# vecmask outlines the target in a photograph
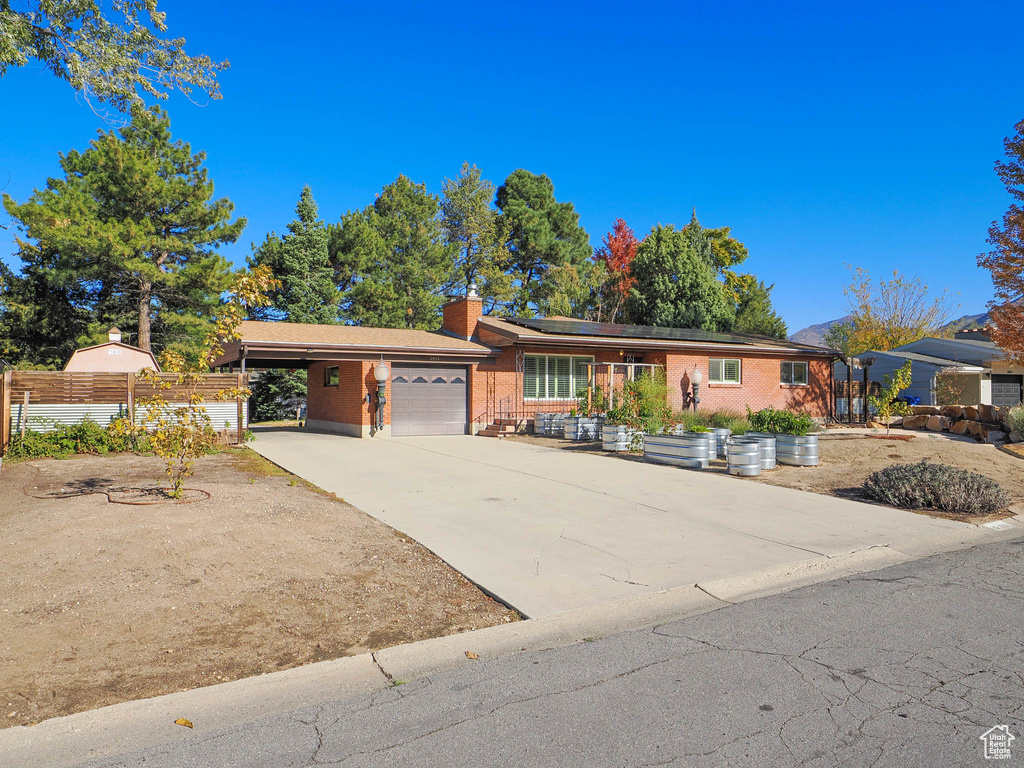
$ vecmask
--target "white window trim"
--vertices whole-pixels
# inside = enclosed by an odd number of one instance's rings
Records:
[[[809,364],[805,361],[781,361],[780,368],[780,385],[790,387],[809,386]],[[786,382],[782,380],[782,366],[788,364],[791,366],[791,375],[795,380],[795,365],[803,365],[805,382],[795,382],[797,381]]]
[[[536,354],[529,354],[525,356],[543,359],[544,363],[544,372],[545,391],[547,391],[547,380],[548,358],[570,358],[570,395],[566,397],[527,397],[525,393],[525,362],[524,365],[523,388],[523,401],[532,403],[543,402],[564,402],[568,400],[576,401],[577,397],[573,394],[577,387],[575,379],[575,361],[594,362],[594,356],[576,355],[558,355]]]
[[[719,385],[742,385],[742,360],[737,358],[709,358],[708,369],[708,383]],[[729,361],[734,361],[737,366],[737,380],[724,380],[725,365]],[[722,368],[723,378],[719,380],[712,379],[711,374],[711,360],[722,360]]]

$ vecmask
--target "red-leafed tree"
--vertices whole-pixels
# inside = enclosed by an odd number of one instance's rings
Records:
[[[636,280],[632,273],[632,263],[636,255],[640,243],[633,231],[621,217],[614,222],[612,231],[603,238],[603,246],[594,253],[595,260],[603,263],[609,276],[606,283],[607,303],[601,319],[607,322],[615,322],[617,316],[629,297]]]
[[[1004,141],[1007,157],[1007,162],[996,161],[995,169],[1013,199],[1001,222],[994,222],[989,229],[988,241],[993,247],[992,251],[978,257],[978,264],[991,272],[995,295],[994,301],[990,303],[990,317],[993,324],[992,339],[1005,353],[1007,357],[1018,363],[1024,364],[1024,245],[1024,144],[1024,120],[1015,125],[1016,135]]]

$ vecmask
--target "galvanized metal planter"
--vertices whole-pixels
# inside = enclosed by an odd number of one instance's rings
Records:
[[[563,432],[565,439],[581,441],[584,440],[595,440],[600,438],[600,430],[604,420],[603,417],[589,417],[569,416],[564,419]]]
[[[681,435],[657,435],[643,434],[643,440],[644,456],[647,461],[690,468],[707,468],[709,464],[709,442],[704,433],[690,433]]]
[[[550,437],[563,437],[564,419],[568,417],[568,413],[541,413],[539,412],[535,414],[534,423],[534,434]]]
[[[747,439],[738,437],[729,439],[726,446],[727,458],[727,470],[729,474],[740,476],[758,476],[761,472],[761,448],[759,443],[755,438]]]
[[[758,433],[748,432],[741,436],[745,439],[752,439],[759,443],[761,454],[761,470],[772,470],[776,468],[776,435],[772,433]]]
[[[818,457],[818,435],[799,436],[778,434],[776,438],[777,461],[782,464],[796,466],[817,466],[819,462]]]
[[[727,428],[711,428],[710,432],[716,436],[717,442],[717,454],[719,458],[726,458],[726,448],[727,442],[732,435],[731,430]]]
[[[602,440],[602,450],[609,451],[623,452],[633,450],[634,437],[641,436],[636,448],[642,447],[642,438],[640,430],[635,429],[622,425],[604,423],[601,428]]]

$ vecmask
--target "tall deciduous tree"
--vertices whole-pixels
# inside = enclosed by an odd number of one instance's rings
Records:
[[[626,306],[636,281],[632,271],[632,267],[640,242],[623,218],[619,218],[614,222],[612,231],[603,237],[603,246],[594,253],[595,260],[603,264],[606,272],[600,319],[607,322],[614,323],[619,319],[620,311]]]
[[[384,187],[373,204],[357,214],[347,214],[336,237],[338,265],[346,265],[342,271],[346,274],[359,274],[349,285],[345,303],[345,316],[353,322],[380,327],[434,329],[440,326],[440,309],[445,300],[444,291],[451,283],[454,270],[454,249],[445,244],[441,227],[439,198],[426,191],[425,185],[414,183],[404,176]]]
[[[879,280],[875,283],[865,269],[855,268],[851,285],[844,290],[851,310],[850,322],[833,326],[825,336],[826,344],[846,354],[858,354],[870,350],[886,351],[928,336],[948,336],[947,325],[957,305],[946,292],[936,297],[930,297],[928,287],[918,278],[909,279],[894,270],[892,280]]]
[[[997,161],[995,169],[1013,200],[1000,222],[993,222],[989,229],[988,242],[993,246],[993,250],[978,257],[978,264],[990,271],[995,291],[994,301],[990,303],[990,317],[993,324],[992,339],[1016,363],[1024,365],[1024,262],[1024,142],[1024,120],[1015,125],[1016,135],[1004,139],[1007,161]]]
[[[495,193],[494,185],[483,177],[478,167],[464,163],[457,179],[446,179],[441,203],[442,227],[446,241],[455,251],[455,274],[451,288],[453,292],[464,291],[472,282],[477,284],[489,310],[510,300],[512,295],[512,283],[509,273],[511,258],[506,244],[509,233],[507,227],[491,204]]]
[[[497,190],[496,203],[501,212],[501,224],[509,232],[507,245],[511,258],[513,295],[508,307],[509,314],[528,317],[536,309],[541,283],[552,269],[567,266],[582,268],[593,253],[588,234],[579,224],[579,216],[571,202],[558,202],[554,195],[554,186],[548,176],[534,174],[524,169],[516,169]]]
[[[110,324],[116,324],[135,338],[141,348],[188,348],[200,340],[208,330],[207,321],[232,279],[228,263],[214,251],[221,245],[235,242],[246,224],[245,219],[230,220],[234,206],[225,198],[213,199],[213,186],[203,165],[205,153],[193,153],[189,144],[171,139],[169,118],[160,108],[134,111],[131,123],[118,132],[102,132],[85,152],[71,151],[60,159],[64,178],[52,178],[25,203],[19,204],[5,194],[4,207],[28,236],[17,241],[23,264],[23,295],[53,289],[67,297],[67,305],[88,314],[90,322],[85,334],[93,340],[101,338]],[[53,337],[50,345],[66,345],[70,339]]]
[[[248,260],[251,267],[265,265],[271,269],[281,286],[269,294],[273,311],[265,317],[274,317],[292,322],[330,324],[337,322],[339,297],[329,260],[328,231],[318,212],[310,187],[304,186],[296,207],[296,217],[288,226],[288,232],[281,238],[272,232]]]
[[[215,100],[220,97],[216,74],[228,66],[227,62],[216,63],[207,56],[190,56],[185,53],[183,38],[164,38],[166,14],[157,10],[157,0],[113,0],[108,8],[96,0],[0,0],[0,78],[10,68],[28,65],[30,61],[38,61],[59,78],[66,81],[89,100],[110,103],[122,110],[142,105],[143,94],[166,99],[169,90],[177,89],[188,95],[199,89]]]
[[[630,316],[632,321],[644,325],[696,328],[715,331],[731,329],[735,318],[734,307],[709,260],[691,251],[691,234],[678,230],[671,226],[656,225],[639,247],[631,269],[637,282],[632,289],[630,301]]]

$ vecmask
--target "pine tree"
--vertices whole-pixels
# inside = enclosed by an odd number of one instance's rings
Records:
[[[334,282],[329,256],[329,237],[327,228],[318,215],[318,209],[309,186],[305,186],[296,205],[296,217],[288,226],[288,232],[282,238],[271,232],[248,260],[250,266],[264,265],[269,266],[282,286],[271,294],[272,309],[258,316],[269,319],[280,319],[297,323],[333,324],[337,322],[339,294]]]
[[[65,348],[70,343],[102,339],[110,325],[117,324],[144,349],[175,349],[183,352],[195,347],[208,330],[208,320],[231,279],[230,266],[214,249],[237,240],[246,223],[244,219],[230,220],[234,206],[225,198],[213,200],[213,186],[203,165],[205,153],[193,153],[189,144],[172,140],[167,114],[157,108],[134,112],[130,123],[118,133],[102,131],[84,152],[72,151],[59,158],[64,178],[52,178],[23,205],[4,195],[4,206],[28,237],[17,240],[23,267],[23,296],[53,288],[67,294],[69,305],[88,313],[88,324],[79,340],[67,339],[68,328],[52,328],[44,345],[52,349]]]
[[[773,286],[744,275],[751,278],[746,289],[740,292],[737,302],[736,320],[732,330],[736,333],[764,336],[779,339],[787,339],[787,325],[776,313],[772,305],[770,295]]]

